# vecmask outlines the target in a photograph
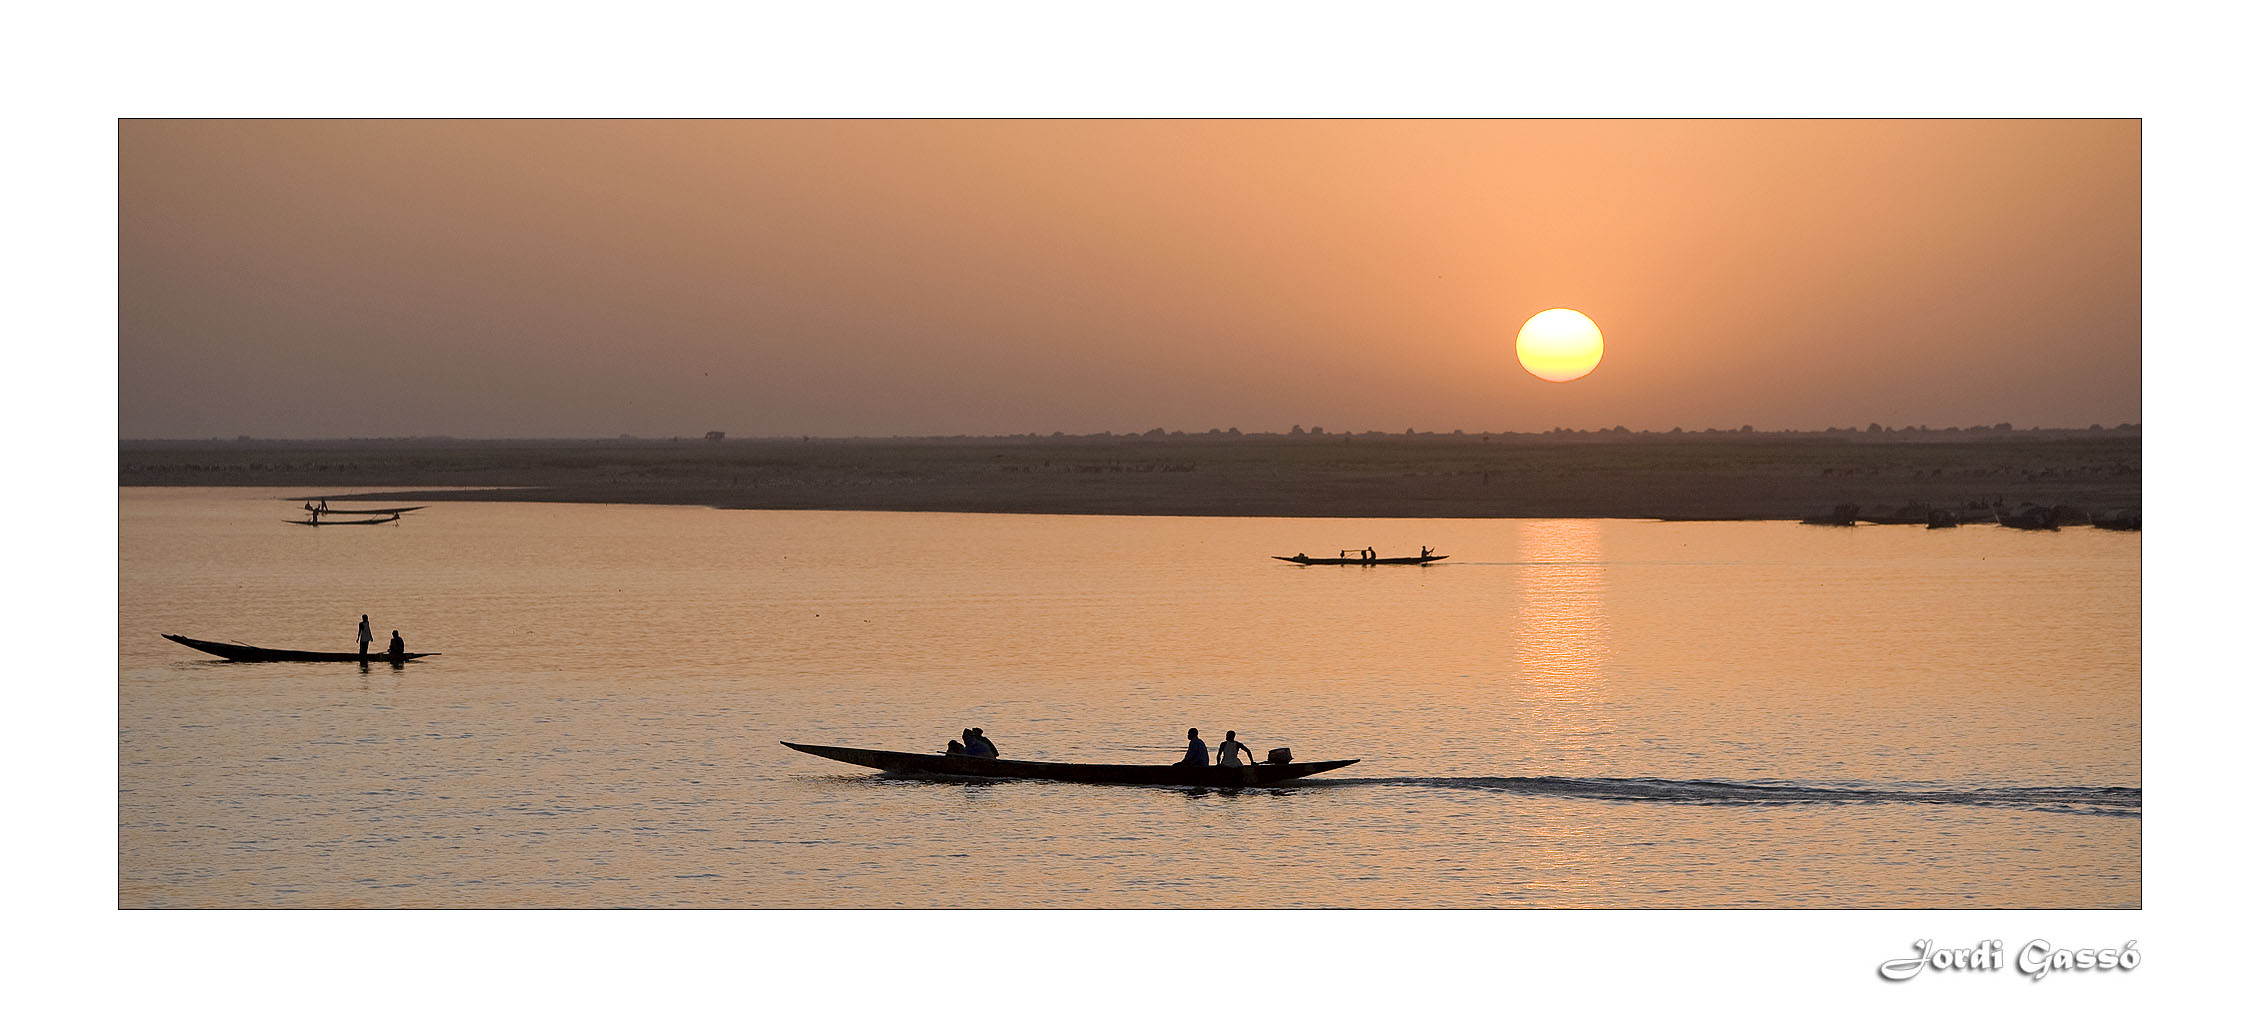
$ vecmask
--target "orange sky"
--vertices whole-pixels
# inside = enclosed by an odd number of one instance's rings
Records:
[[[2140,129],[2138,121],[926,121],[123,121],[120,131],[120,434],[126,437],[452,435],[474,437],[861,435],[1323,428],[1334,431],[1866,426],[2140,422]],[[1587,379],[1550,385],[1519,370],[1513,338],[1528,316],[1555,306],[1586,311],[1607,335],[1607,358]]]

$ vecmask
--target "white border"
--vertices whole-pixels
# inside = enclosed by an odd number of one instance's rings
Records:
[[[19,448],[9,525],[32,570],[12,589],[18,638],[64,656],[18,665],[14,776],[24,998],[80,1013],[342,1023],[813,1017],[1140,1022],[1215,1017],[1258,1024],[1338,1024],[1455,1014],[1488,1021],[1659,1017],[1707,1022],[1905,1023],[1910,1016],[2137,1017],[2157,998],[2227,991],[2234,949],[2214,915],[2240,891],[2246,853],[2211,826],[2243,819],[2228,802],[2250,704],[2214,659],[2243,620],[2208,603],[2198,566],[2238,579],[2252,567],[2234,506],[2207,485],[2238,416],[2250,334],[2227,306],[2249,294],[2251,221],[2249,138],[2242,33],[2212,19],[2213,5],[1938,4],[1828,9],[1808,4],[1403,5],[1291,4],[681,5],[415,4],[93,4],[18,12],[11,104],[15,389],[6,416]],[[115,912],[115,847],[115,526],[98,515],[115,504],[115,120],[119,116],[464,115],[1771,115],[2139,116],[2145,119],[2146,452],[2145,910],[2089,913],[756,913],[292,914]],[[1873,971],[1916,938],[2034,938],[2102,945],[2141,939],[2145,965],[2116,979],[1929,978],[1889,987]],[[1213,939],[1289,939],[1292,959],[1262,961]]]

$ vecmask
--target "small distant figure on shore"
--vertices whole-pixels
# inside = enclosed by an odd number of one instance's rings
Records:
[[[370,643],[373,641],[373,634],[366,614],[362,614],[357,631],[358,652],[360,657],[366,660]]]
[[[1225,739],[1219,744],[1217,752],[1217,764],[1221,766],[1240,766],[1242,762],[1240,758],[1240,754],[1246,754],[1250,763],[1253,763],[1253,753],[1243,744],[1236,740],[1236,732],[1228,730]]]
[[[1207,766],[1209,762],[1209,753],[1206,744],[1199,738],[1197,728],[1189,728],[1187,734],[1189,740],[1185,756],[1178,764],[1188,766]]]
[[[397,630],[392,630],[387,652],[388,658],[395,662],[401,661],[405,653],[404,641]]]
[[[997,758],[1000,754],[998,750],[979,728],[968,728],[963,731],[963,748],[966,756],[975,757]]]

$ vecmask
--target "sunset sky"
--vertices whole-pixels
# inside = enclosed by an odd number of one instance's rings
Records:
[[[2141,421],[2141,123],[2114,121],[245,121],[127,120],[119,124],[119,433],[126,438],[408,436],[529,437],[1005,434],[1169,429],[1496,430],[1995,424],[2075,426]],[[1515,334],[1534,313],[1561,306],[1586,312],[1606,335],[1606,357],[1587,378],[1548,384],[1516,363]]]

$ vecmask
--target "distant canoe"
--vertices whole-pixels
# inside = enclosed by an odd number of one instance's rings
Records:
[[[1314,558],[1299,554],[1295,556],[1275,556],[1274,559],[1302,565],[1424,565],[1447,559],[1448,555],[1437,555],[1422,557],[1395,557],[1368,559],[1362,558]]]
[[[285,519],[284,523],[299,525],[321,526],[334,525],[370,525],[396,522],[400,520],[398,513],[389,516],[355,520],[307,519]]]
[[[1357,759],[1296,763],[1208,766],[1056,763],[886,751],[782,742],[787,747],[808,754],[892,773],[994,779],[1028,779],[1103,784],[1229,787],[1264,785],[1309,776],[1356,763]]]
[[[321,512],[326,516],[335,514],[350,515],[395,515],[425,509],[423,505],[404,507],[348,510],[340,509],[327,509]]]
[[[241,644],[223,643],[195,639],[173,634],[164,634],[163,638],[231,661],[244,662],[342,662],[365,663],[401,663],[439,654],[433,653],[405,653],[396,658],[382,651],[373,651],[365,656],[357,652],[330,652],[272,649]]]

